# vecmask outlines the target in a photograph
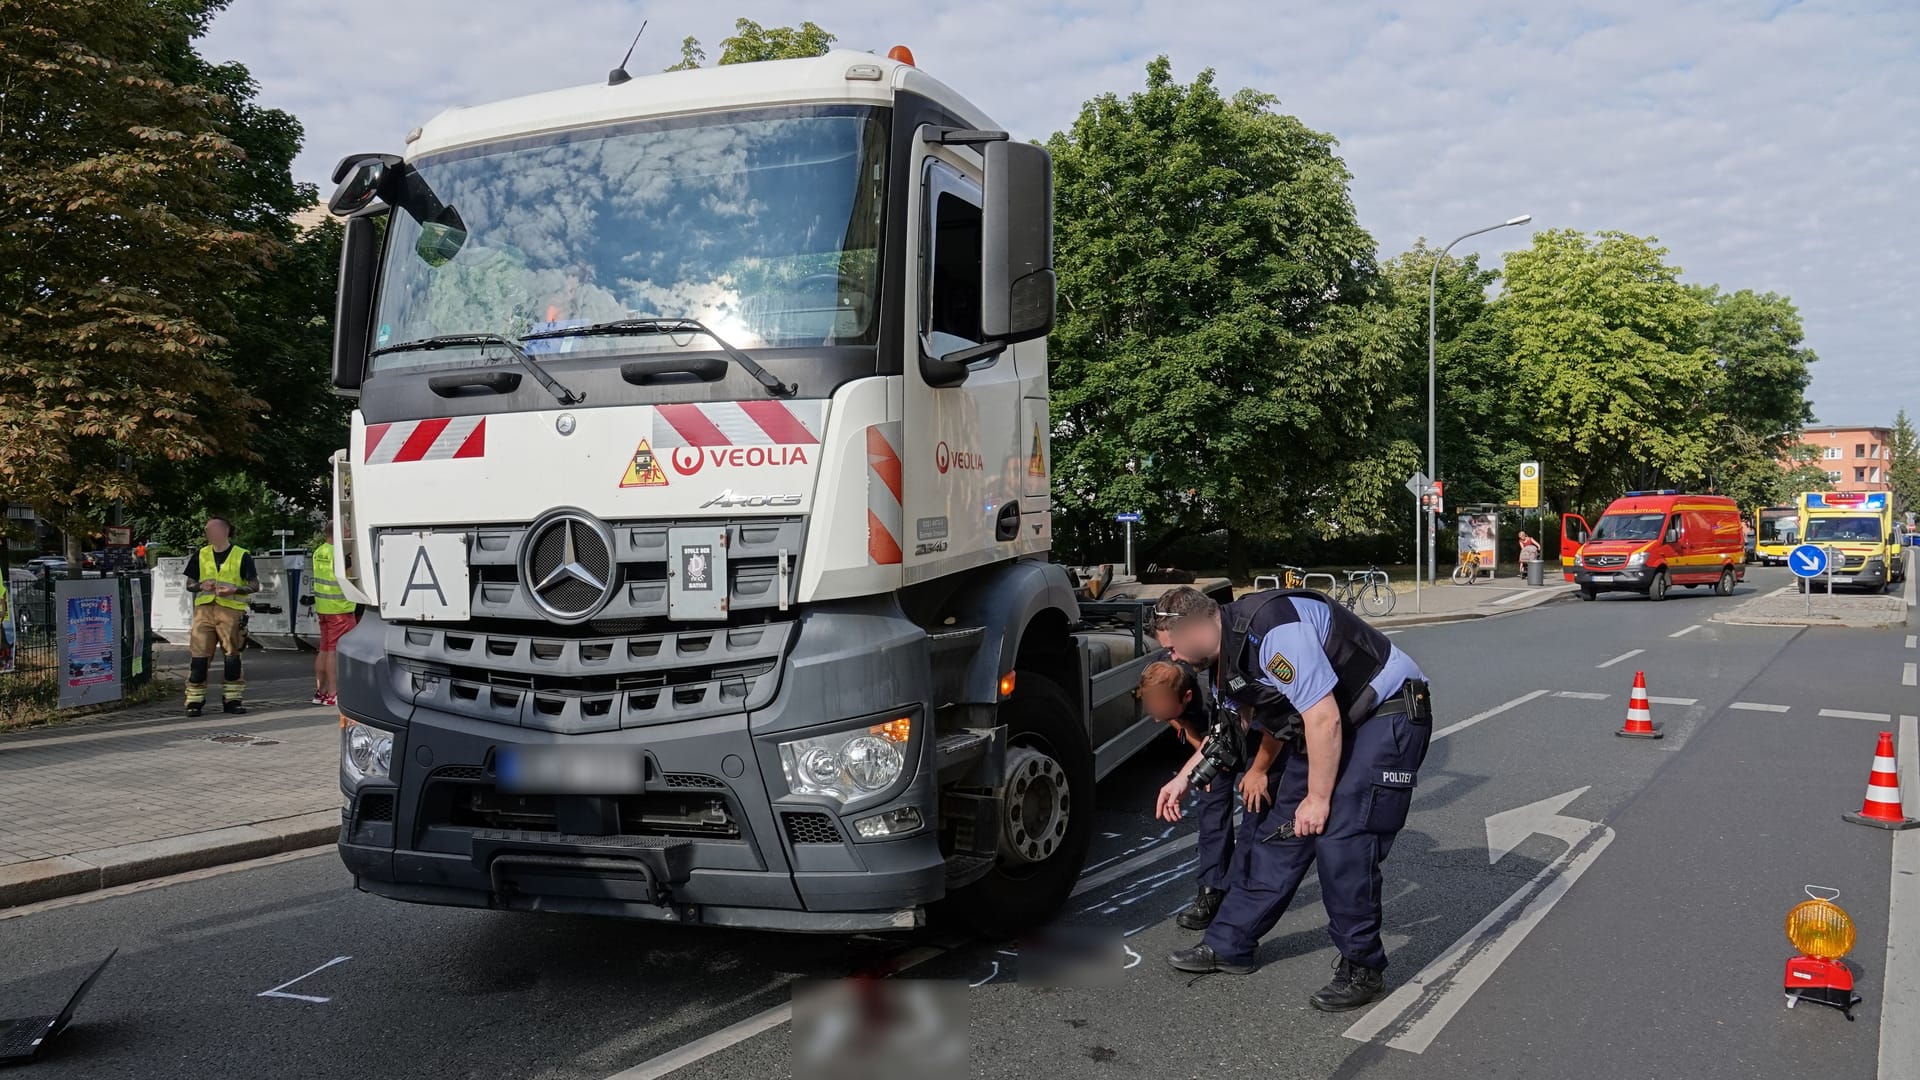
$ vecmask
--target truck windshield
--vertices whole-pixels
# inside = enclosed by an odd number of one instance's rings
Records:
[[[1595,525],[1590,541],[1622,540],[1631,541],[1646,541],[1656,539],[1661,533],[1661,527],[1666,515],[1659,513],[1604,514]]]
[[[452,251],[428,236],[414,213],[392,214],[379,294],[375,350],[451,334],[522,335],[631,318],[696,319],[741,348],[866,344],[875,341],[887,137],[881,109],[811,106],[718,113],[569,132],[425,156],[409,165],[402,209],[452,208],[462,236]],[[633,352],[712,346],[691,333],[559,337],[525,342],[527,354]],[[373,357],[374,372],[473,361],[471,351],[457,350],[395,351]]]
[[[1873,517],[1815,517],[1808,520],[1806,540],[1810,542],[1879,542],[1882,538],[1880,519]]]

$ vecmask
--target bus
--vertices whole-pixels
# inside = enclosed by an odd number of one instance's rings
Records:
[[[1790,505],[1760,508],[1754,515],[1755,540],[1754,559],[1764,565],[1785,565],[1788,553],[1799,541],[1798,507]]]

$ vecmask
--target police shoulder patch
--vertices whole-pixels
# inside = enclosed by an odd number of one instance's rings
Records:
[[[1282,683],[1290,684],[1295,679],[1295,668],[1283,654],[1276,652],[1266,665],[1266,670]]]

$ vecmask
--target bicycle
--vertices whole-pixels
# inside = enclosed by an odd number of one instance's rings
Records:
[[[1396,603],[1396,596],[1386,572],[1370,564],[1365,570],[1348,570],[1345,583],[1336,582],[1329,591],[1331,600],[1341,603],[1349,610],[1359,610],[1368,617],[1383,617],[1391,613]]]
[[[1465,585],[1476,584],[1481,574],[1482,565],[1477,552],[1466,552],[1461,555],[1459,563],[1453,571],[1452,580],[1455,585]]]

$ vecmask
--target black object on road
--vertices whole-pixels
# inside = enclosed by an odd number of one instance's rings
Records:
[[[117,953],[115,948],[73,993],[58,1016],[44,1016],[0,1021],[0,1065],[23,1064],[34,1059],[48,1040],[57,1035],[67,1027],[78,1005]]]

